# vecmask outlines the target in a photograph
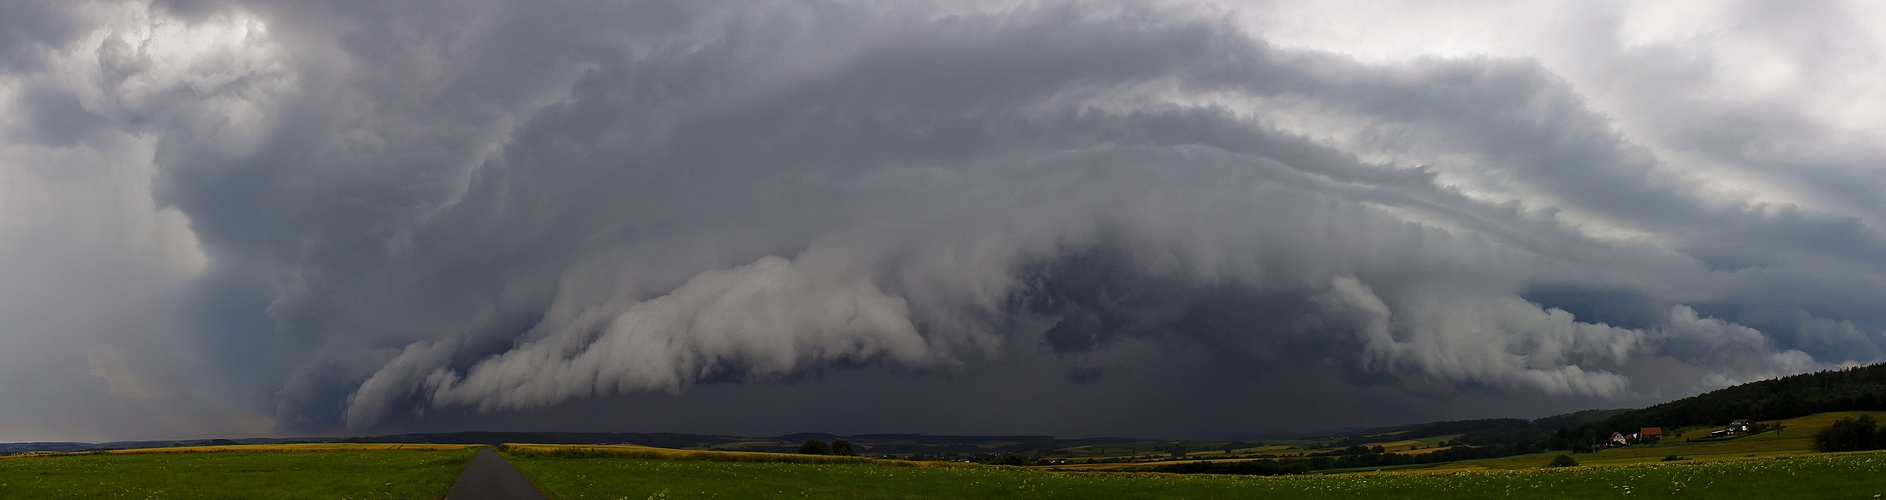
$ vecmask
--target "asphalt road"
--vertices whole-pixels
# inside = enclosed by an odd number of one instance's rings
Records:
[[[530,481],[511,464],[489,448],[480,450],[462,472],[448,493],[446,500],[539,500],[545,498]]]

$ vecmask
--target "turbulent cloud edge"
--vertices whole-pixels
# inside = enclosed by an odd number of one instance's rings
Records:
[[[1675,392],[1882,358],[1880,164],[1865,91],[1825,98],[1825,88],[1871,89],[1882,69],[1851,5],[1817,4],[1730,36],[1620,37],[1612,5],[1592,7],[1588,37],[1589,65],[1551,54],[1519,57],[1352,54],[1289,44],[1290,34],[1211,6],[1126,2],[959,5],[855,2],[427,2],[323,4],[286,1],[33,3],[0,4],[0,273],[21,292],[0,305],[0,396],[67,394],[64,405],[0,408],[0,421],[72,426],[63,415],[165,414],[201,429],[274,411],[277,433],[322,432],[340,422],[357,429],[430,408],[518,411],[582,399],[727,382],[791,381],[849,369],[942,373],[1016,352],[1081,366],[1135,340],[1212,342],[1222,367],[1241,371],[1282,358],[1328,360],[1360,387],[1383,380],[1576,398],[1635,398],[1663,383],[1691,384]],[[1744,66],[1714,50],[1741,43],[1779,58]]]
[[[885,53],[862,51],[770,88],[668,87],[658,108],[601,99],[613,118],[574,104],[550,106],[533,124],[556,138],[557,119],[599,120],[655,151],[679,144],[714,144],[723,129],[745,131],[742,141],[764,144],[814,143],[803,158],[772,149],[646,158],[605,148],[592,152],[646,162],[704,161],[724,184],[696,195],[750,211],[806,212],[805,232],[731,266],[709,266],[672,287],[578,265],[564,269],[562,281],[597,283],[558,291],[541,320],[494,356],[460,337],[413,342],[347,396],[346,424],[363,428],[410,406],[522,409],[635,391],[680,391],[701,381],[779,379],[837,364],[887,363],[923,371],[1000,353],[1015,340],[1013,299],[1031,292],[1026,268],[1111,246],[1126,255],[1115,272],[1192,289],[1229,287],[1307,298],[1320,311],[1302,320],[1299,335],[1335,337],[1363,369],[1424,376],[1455,383],[1569,396],[1624,397],[1631,381],[1614,370],[1645,354],[1667,356],[1728,379],[1824,366],[1801,350],[1779,349],[1757,329],[1701,315],[1680,300],[1664,298],[1649,326],[1623,329],[1529,301],[1515,291],[1540,282],[1651,291],[1658,279],[1714,284],[1725,279],[1698,261],[1706,251],[1592,236],[1586,228],[1652,231],[1706,245],[1721,235],[1688,233],[1685,225],[1742,224],[1761,234],[1852,228],[1835,215],[1777,220],[1761,205],[1726,209],[1676,179],[1657,177],[1660,159],[1616,134],[1564,81],[1528,61],[1428,59],[1370,66],[1335,54],[1275,48],[1222,23],[1163,12],[1069,8],[1023,11],[1008,18],[908,22]],[[766,81],[721,58],[777,49],[777,58],[804,57],[802,31],[775,47],[739,38],[645,55],[618,80],[585,80],[573,88],[652,85],[644,80],[709,73],[729,82]],[[1310,137],[1276,130],[1268,122],[1290,118],[1362,124],[1358,135],[1389,137],[1365,146],[1436,161],[1418,166],[1367,163]],[[702,114],[707,127],[651,130],[704,136],[635,136],[643,120],[687,120],[646,111]],[[782,206],[743,205],[742,194],[797,182],[816,200],[790,199]],[[541,154],[522,143],[489,168],[567,168],[531,164],[565,144],[552,141]],[[1775,281],[1826,272],[1822,269],[1775,269]],[[741,162],[777,163],[775,171],[743,171]],[[626,178],[659,182],[665,177],[629,168]],[[1796,244],[1776,238],[1769,249],[1794,253]],[[955,63],[945,70],[912,64],[913,60]],[[1448,178],[1488,188],[1469,193]],[[1540,200],[1535,208],[1501,196]]]

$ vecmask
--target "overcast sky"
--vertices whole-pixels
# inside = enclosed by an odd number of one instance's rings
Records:
[[[1763,377],[1883,361],[1886,323],[1886,3],[1797,1],[728,2],[423,0],[397,2],[10,0],[0,12],[0,441],[154,439],[471,430],[586,430],[764,435],[807,431],[1218,437],[1646,405]]]

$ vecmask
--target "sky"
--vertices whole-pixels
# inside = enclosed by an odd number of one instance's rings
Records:
[[[1468,418],[1544,416],[1578,409],[1640,407],[1756,379],[1886,361],[1886,3],[1820,1],[959,1],[11,0],[0,11],[0,441],[88,441],[495,430],[670,432],[747,435],[824,432],[1223,438]]]

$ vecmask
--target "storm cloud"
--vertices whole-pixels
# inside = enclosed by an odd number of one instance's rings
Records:
[[[1883,290],[1880,118],[1852,110],[1885,104],[1877,42],[1858,5],[1707,4],[1677,14],[1628,3],[1376,5],[1393,17],[1336,16],[1337,3],[522,2],[118,2],[22,4],[0,46],[0,271],[14,287],[0,302],[0,396],[58,404],[0,408],[0,438],[336,433],[492,427],[775,433],[809,430],[1206,436],[1641,405],[1752,379],[1882,360]],[[849,412],[783,402],[795,398],[846,400]],[[110,417],[131,412],[163,417],[129,426]],[[782,408],[777,416],[736,410],[755,403]]]

